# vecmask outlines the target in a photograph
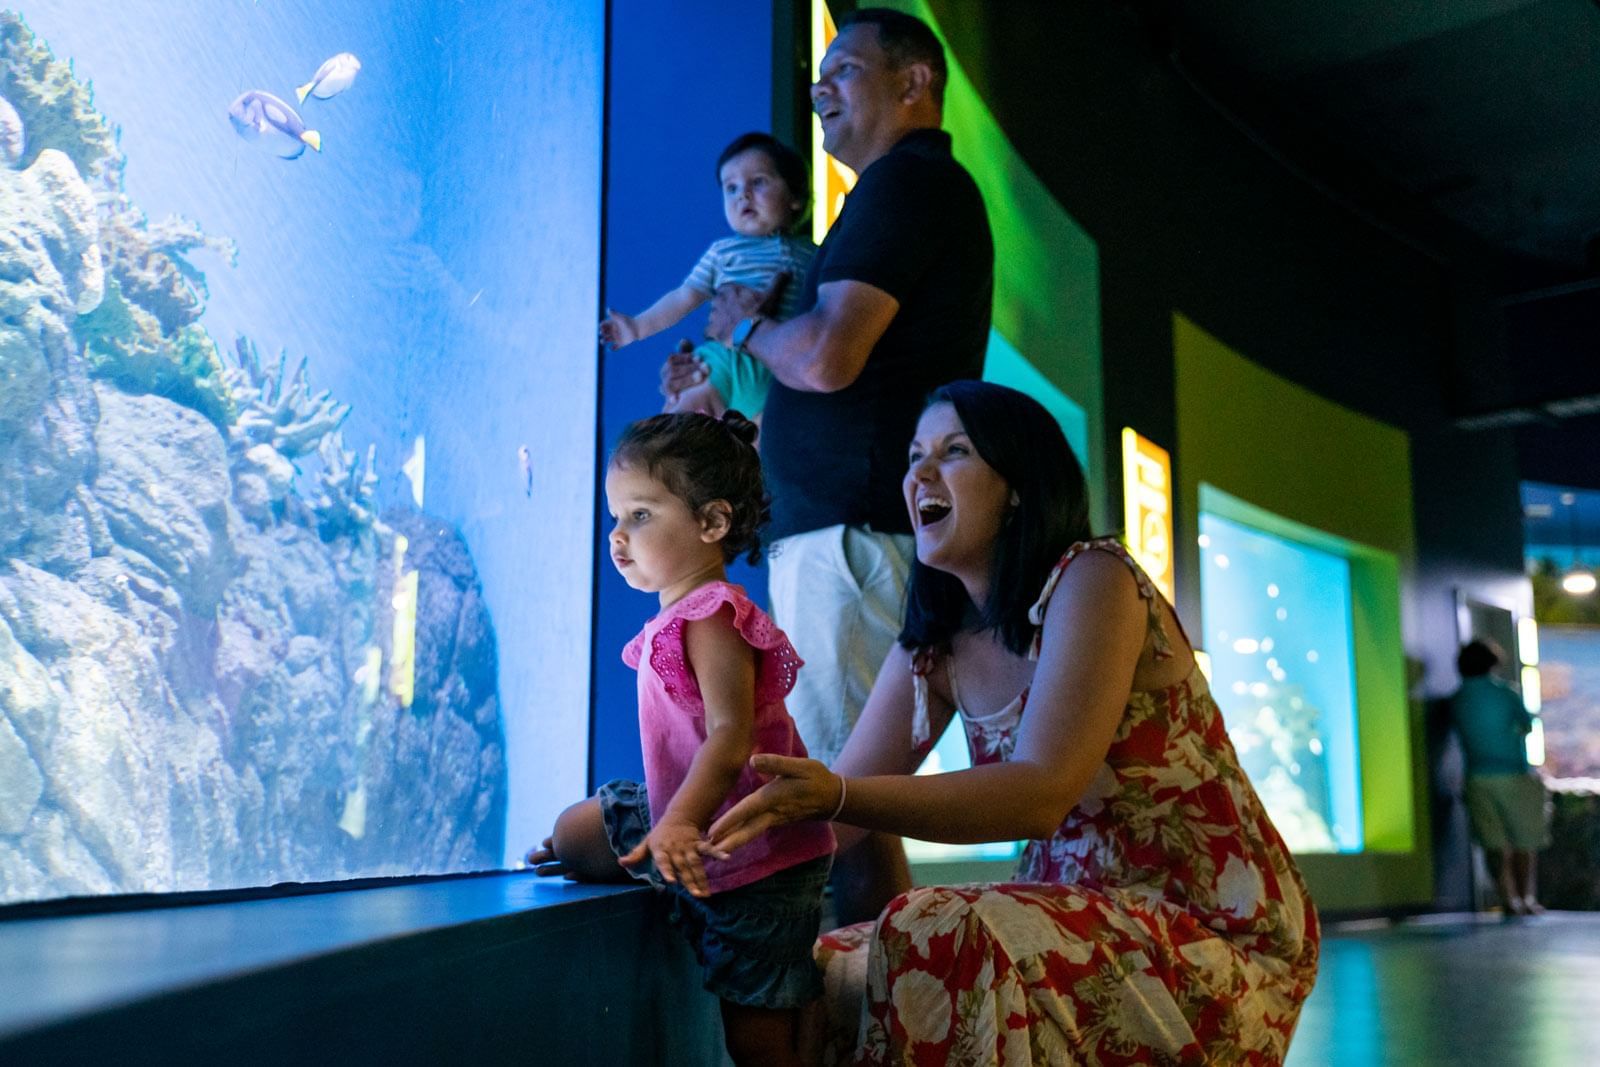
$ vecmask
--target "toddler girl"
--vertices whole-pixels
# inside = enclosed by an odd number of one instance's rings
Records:
[[[808,238],[795,232],[808,218],[808,171],[798,153],[766,133],[746,133],[729,144],[716,162],[726,220],[736,235],[717,240],[707,250],[683,284],[660,298],[648,309],[635,317],[609,309],[599,328],[600,340],[616,349],[671,327],[703,304],[723,285],[736,284],[767,291],[781,273],[789,278],[776,317],[783,320],[795,314],[802,279],[817,249]],[[717,342],[705,342],[693,353],[708,367],[708,381],[678,395],[675,410],[695,410],[718,414],[729,407],[759,418],[771,379],[770,372],[750,355]]]
[[[821,995],[820,977],[810,954],[820,921],[821,896],[836,842],[827,822],[802,822],[774,829],[727,859],[709,849],[703,834],[717,816],[763,783],[749,765],[755,751],[803,757],[807,752],[783,703],[802,663],[788,639],[725,573],[726,564],[743,554],[759,557],[758,529],[769,515],[752,423],[734,410],[719,419],[699,413],[662,414],[630,425],[613,452],[604,485],[614,525],[608,541],[613,562],[631,587],[659,595],[661,610],[624,649],[623,659],[639,671],[638,700],[646,782],[614,781],[560,815],[551,838],[527,857],[544,873],[613,880],[625,872],[672,894],[673,920],[684,925],[704,970],[705,987],[720,998],[728,1051],[736,1063],[800,1064],[801,1009]]]

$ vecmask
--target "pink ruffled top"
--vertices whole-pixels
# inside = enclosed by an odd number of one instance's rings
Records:
[[[658,821],[682,783],[706,735],[704,702],[684,647],[684,622],[712,617],[726,605],[733,606],[735,629],[756,650],[755,751],[798,757],[809,755],[784,704],[802,662],[788,638],[739,586],[719,581],[701,586],[653,617],[621,653],[625,663],[638,671],[638,705],[647,790],[652,821]],[[834,852],[836,838],[826,822],[802,822],[770,830],[723,861],[707,860],[707,875],[713,893],[740,887],[773,873]],[[716,816],[761,786],[764,780],[747,764]]]

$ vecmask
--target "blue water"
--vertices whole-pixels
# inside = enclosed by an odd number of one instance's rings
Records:
[[[1201,513],[1203,645],[1212,660],[1212,687],[1243,765],[1288,844],[1296,851],[1356,851],[1363,847],[1351,628],[1350,566],[1346,560],[1207,513]]]
[[[375,445],[379,508],[407,505],[420,492],[423,513],[463,539],[498,641],[497,704],[509,792],[503,851],[487,865],[514,860],[586,786],[596,367],[593,336],[598,295],[604,5],[498,0],[428,4],[331,0],[196,0],[108,4],[78,0],[29,0],[19,11],[32,30],[94,90],[95,108],[119,128],[127,197],[154,222],[178,214],[237,244],[236,266],[205,250],[191,255],[210,290],[201,324],[225,350],[244,334],[264,353],[306,359],[310,384],[351,407],[343,428],[345,446],[360,453]],[[227,121],[228,103],[246,89],[266,90],[290,102],[323,60],[348,50],[363,66],[350,90],[297,108],[323,147],[286,162],[244,141]],[[400,469],[422,451],[426,477],[407,478]],[[418,661],[455,649],[418,650]]]

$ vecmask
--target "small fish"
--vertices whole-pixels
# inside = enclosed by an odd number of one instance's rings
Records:
[[[259,145],[281,158],[294,159],[301,155],[307,145],[321,152],[321,138],[317,131],[307,129],[303,121],[291,106],[268,92],[253,90],[242,94],[229,106],[229,118],[239,135],[246,140]]]
[[[533,475],[531,460],[531,452],[526,444],[519,446],[517,451],[520,471],[522,476],[526,495],[532,497]]]
[[[351,87],[361,67],[360,61],[352,53],[342,52],[324,61],[314,74],[311,80],[296,90],[298,102],[303,104],[308,94],[320,99],[329,99]]]

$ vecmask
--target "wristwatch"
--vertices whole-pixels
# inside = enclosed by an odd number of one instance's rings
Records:
[[[756,315],[741,319],[732,330],[730,336],[730,345],[736,351],[742,354],[747,354],[746,345],[749,339],[757,327],[765,320],[765,316]]]

